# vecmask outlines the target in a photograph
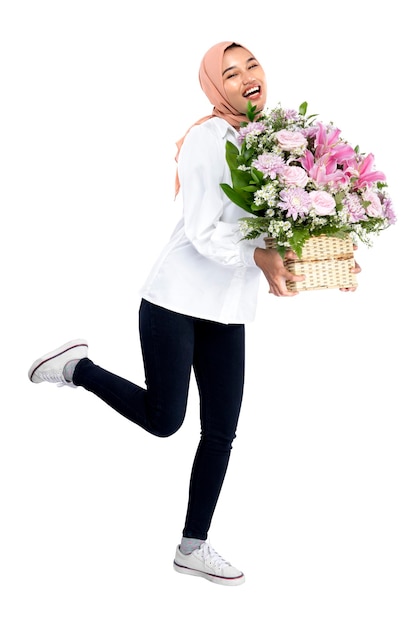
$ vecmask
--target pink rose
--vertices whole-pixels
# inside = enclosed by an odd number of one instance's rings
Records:
[[[303,151],[307,146],[307,140],[301,132],[297,131],[279,130],[275,135],[275,139],[282,150],[287,151]]]
[[[363,200],[371,203],[365,208],[366,213],[371,217],[378,217],[382,216],[383,212],[383,208],[379,197],[376,193],[370,190],[366,190],[362,195]]]
[[[332,195],[327,192],[323,191],[313,191],[309,193],[310,199],[312,203],[312,207],[317,215],[320,216],[332,215],[335,214],[335,208],[336,204],[334,199]]]
[[[280,178],[288,185],[292,185],[303,188],[305,187],[309,179],[306,171],[302,167],[296,166],[285,166],[280,174]]]

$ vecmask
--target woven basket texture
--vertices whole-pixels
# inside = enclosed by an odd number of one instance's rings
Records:
[[[292,291],[301,291],[353,287],[357,285],[356,275],[350,271],[355,266],[353,246],[353,242],[350,237],[342,238],[322,235],[308,239],[304,245],[301,259],[291,260],[285,260],[284,263],[287,269],[294,274],[305,275],[305,280],[299,282],[287,281],[287,290]],[[265,244],[267,248],[275,247],[275,238],[265,237]]]

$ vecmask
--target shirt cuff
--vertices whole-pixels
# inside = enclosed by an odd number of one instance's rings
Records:
[[[247,241],[240,241],[240,257],[242,262],[244,266],[251,267],[257,267],[254,258],[254,252],[257,246],[258,248],[260,243],[255,240]]]

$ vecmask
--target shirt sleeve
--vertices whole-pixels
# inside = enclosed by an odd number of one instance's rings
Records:
[[[221,264],[239,267],[255,267],[254,252],[257,242],[242,239],[237,216],[233,221],[225,221],[225,209],[230,201],[220,187],[220,183],[230,181],[230,176],[225,158],[225,140],[213,127],[203,123],[192,128],[187,135],[181,150],[178,163],[178,173],[181,185],[183,205],[185,234],[200,254]]]

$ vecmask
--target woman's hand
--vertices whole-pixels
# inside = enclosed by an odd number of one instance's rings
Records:
[[[254,254],[254,259],[256,264],[263,272],[269,284],[269,293],[278,296],[293,296],[298,294],[298,292],[289,291],[286,285],[286,281],[300,282],[306,278],[302,275],[296,275],[290,272],[285,268],[283,259],[275,249],[256,248]],[[285,256],[286,259],[297,259],[296,254],[292,251],[288,251]]]
[[[361,272],[361,268],[355,259],[355,265],[351,270],[352,273],[357,274]],[[355,287],[344,288],[340,288],[340,291],[345,292],[352,292],[356,291],[357,287],[358,286],[353,286]],[[359,248],[356,244],[353,247],[355,251]]]

